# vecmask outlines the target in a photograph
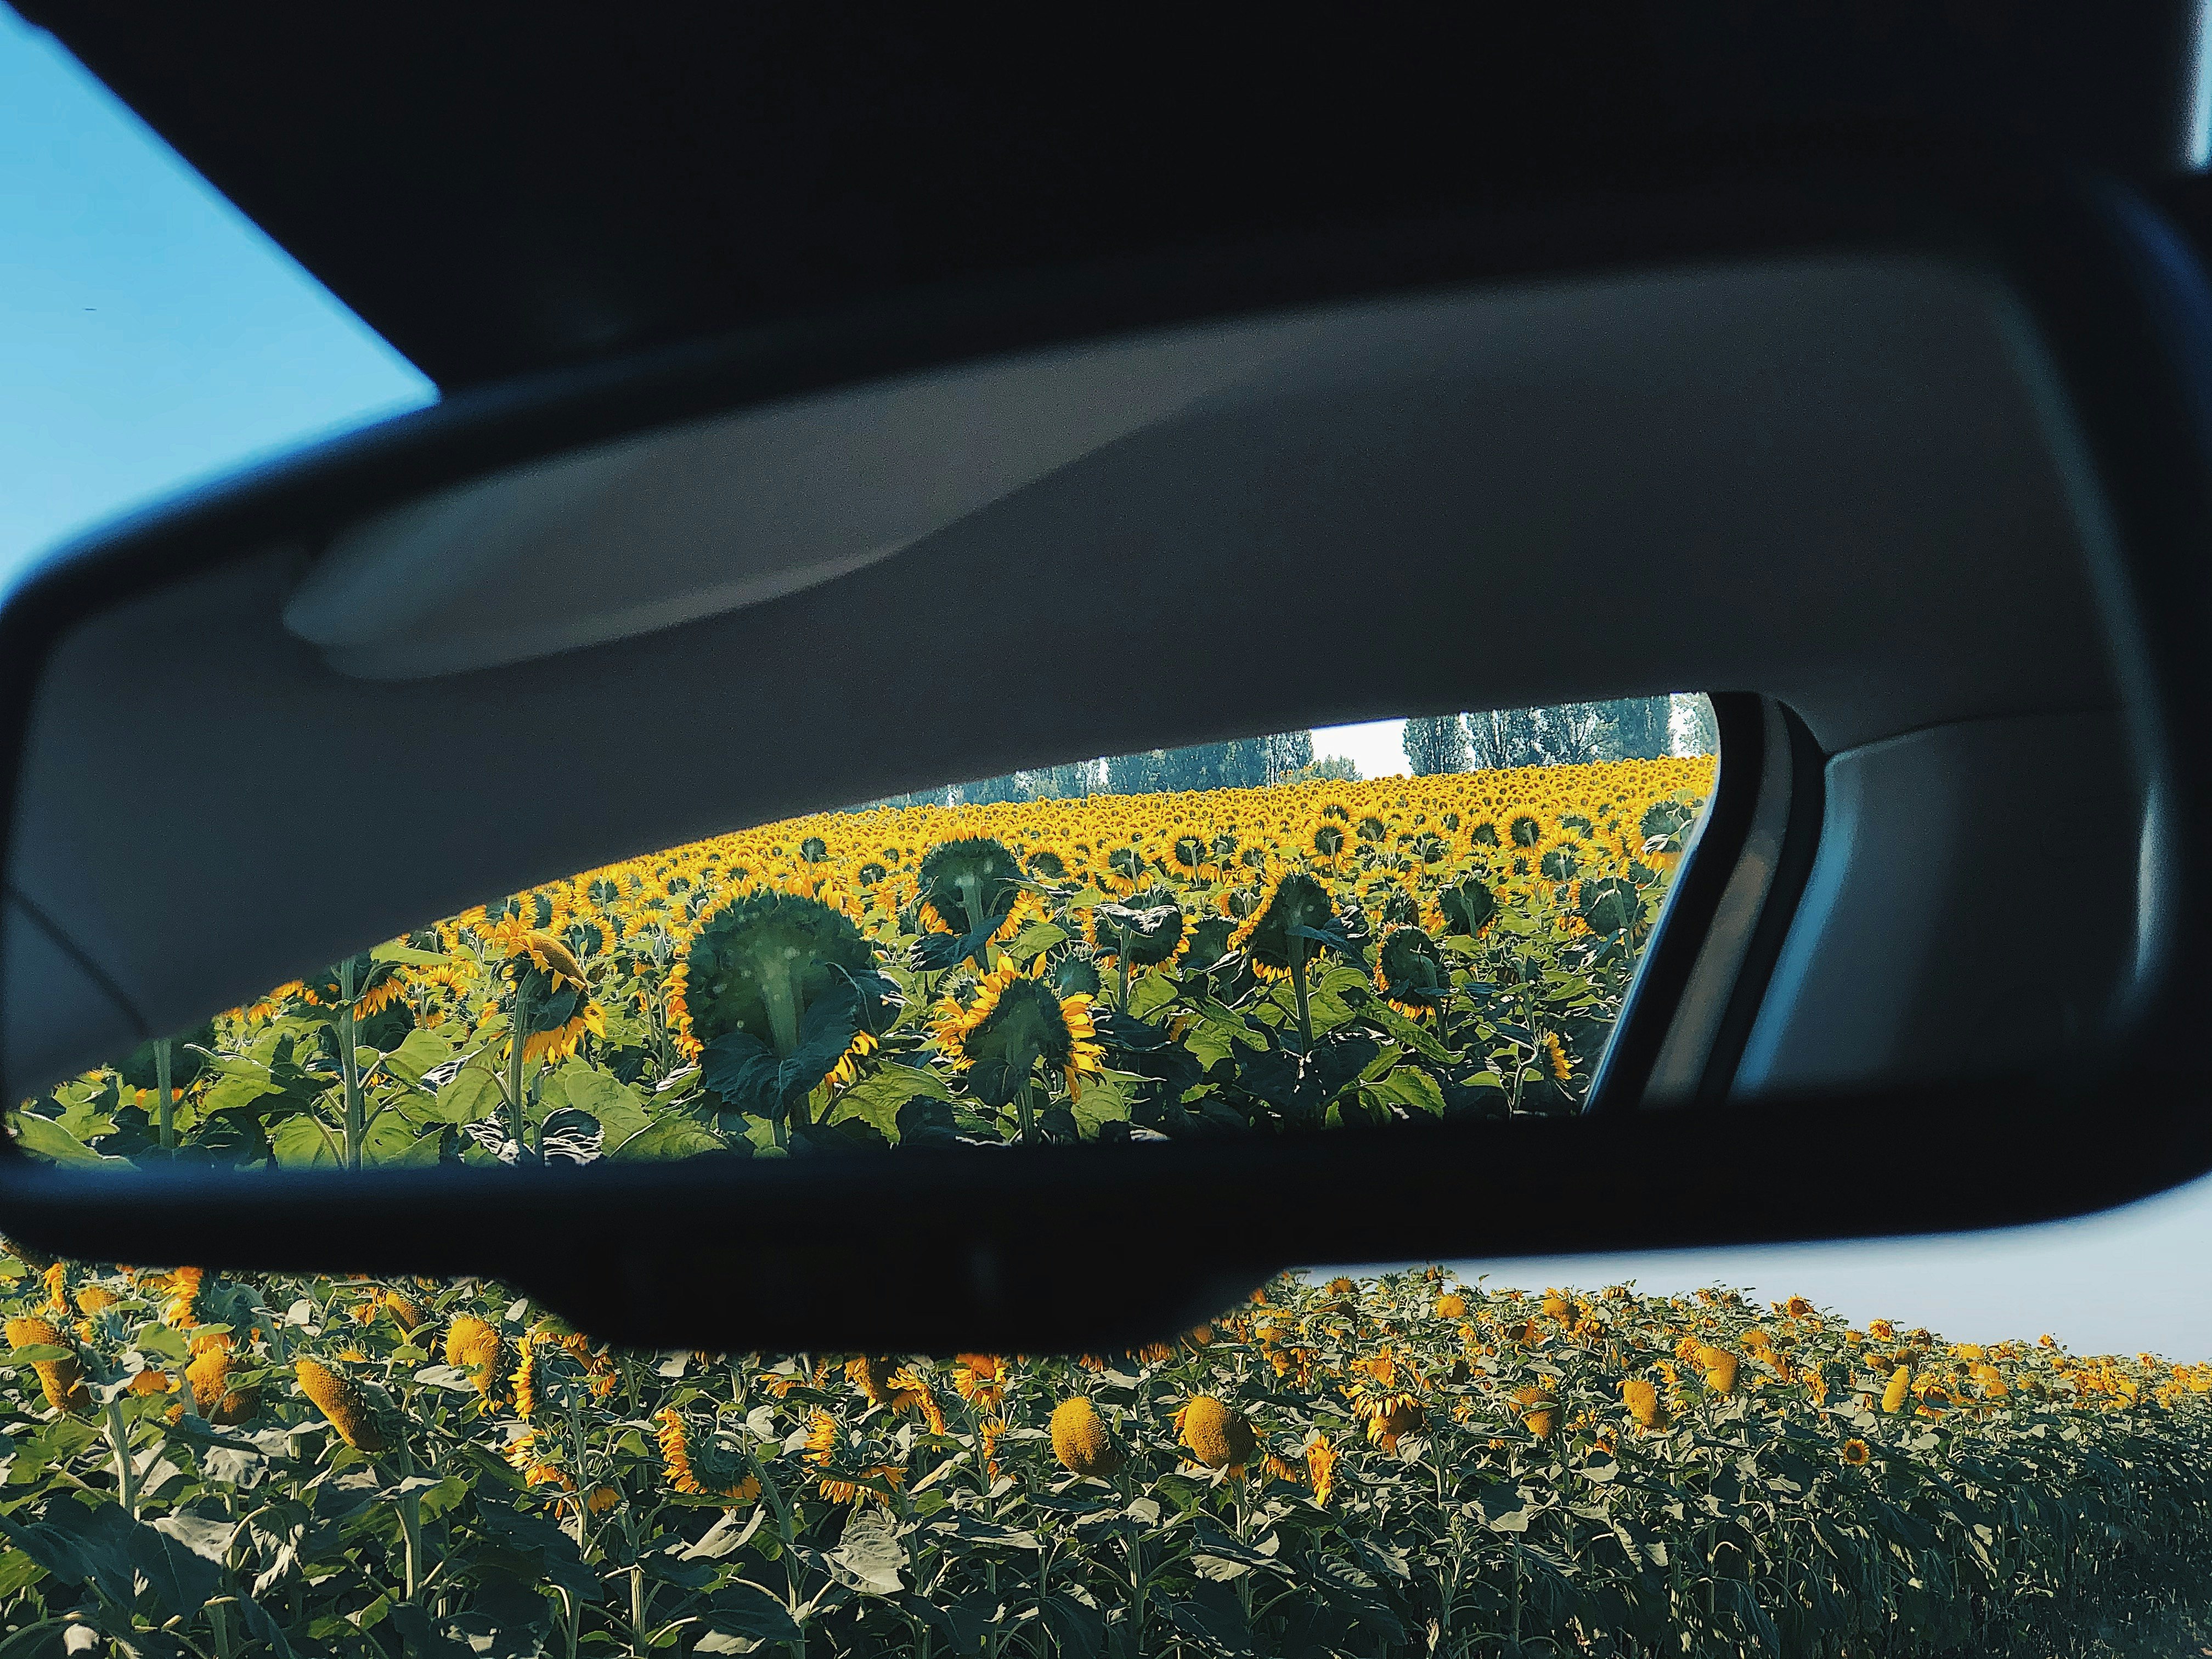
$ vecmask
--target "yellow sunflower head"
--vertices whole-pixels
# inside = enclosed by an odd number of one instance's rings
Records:
[[[1072,1086],[1079,1077],[1103,1070],[1103,1052],[1096,1037],[1090,997],[1080,994],[1061,997],[1041,978],[1041,957],[1027,973],[1010,963],[981,980],[967,1007],[949,996],[940,1006],[933,1032],[939,1049],[965,1078],[969,1093],[988,1104],[1002,1107],[1012,1101],[1039,1063],[1063,1074]]]

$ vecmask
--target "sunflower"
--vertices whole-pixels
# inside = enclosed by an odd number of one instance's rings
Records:
[[[1251,1460],[1258,1444],[1253,1427],[1243,1413],[1212,1395],[1196,1395],[1174,1413],[1173,1423],[1180,1443],[1203,1466],[1240,1474]]]
[[[865,1025],[876,1006],[874,987],[879,979],[877,948],[842,911],[820,900],[764,888],[739,896],[715,910],[702,926],[669,981],[668,1009],[678,1046],[689,1058],[700,1059],[708,1046],[726,1039],[733,1048],[766,1050],[786,1062],[800,1048],[802,1030],[809,1012],[830,998],[850,999],[859,1029],[823,1073],[836,1085],[850,1081],[877,1040]],[[798,1080],[809,1089],[821,1079]]]
[[[1124,986],[1131,970],[1169,968],[1185,956],[1191,944],[1183,914],[1171,894],[1156,890],[1128,902],[1104,902],[1094,907],[1084,916],[1085,936],[1099,963],[1121,965]]]
[[[1268,979],[1291,978],[1295,984],[1303,985],[1304,965],[1313,957],[1314,942],[1291,930],[1327,931],[1338,922],[1337,909],[1327,889],[1309,872],[1291,869],[1268,883],[1255,908],[1230,939],[1230,949],[1244,952],[1255,974]]]
[[[1072,1474],[1104,1479],[1117,1472],[1124,1459],[1090,1398],[1078,1394],[1060,1402],[1052,1413],[1049,1425],[1050,1437],[1055,1457]]]
[[[1468,1305],[1463,1296],[1455,1291],[1448,1291],[1437,1299],[1433,1311],[1436,1317],[1445,1320],[1460,1320],[1468,1317]]]
[[[1867,1441],[1853,1437],[1844,1441],[1840,1449],[1841,1461],[1847,1465],[1854,1467],[1863,1466],[1870,1461],[1871,1451]]]
[[[1662,1430],[1667,1426],[1666,1409],[1654,1384],[1642,1377],[1624,1380],[1620,1386],[1623,1402],[1639,1428],[1647,1431]]]
[[[191,1394],[197,1413],[209,1423],[227,1427],[241,1424],[257,1415],[259,1405],[258,1388],[235,1389],[231,1386],[232,1357],[231,1339],[228,1334],[218,1334],[205,1340],[185,1369],[185,1381]]]
[[[1373,979],[1389,1005],[1405,1015],[1417,1018],[1437,1012],[1442,998],[1450,987],[1450,969],[1437,943],[1419,927],[1398,927],[1386,936],[1378,954]]]
[[[1351,838],[1345,826],[1335,820],[1324,818],[1316,821],[1302,834],[1298,844],[1301,851],[1318,863],[1332,866],[1345,854],[1351,844]]]
[[[465,1314],[455,1318],[448,1328],[443,1350],[446,1364],[463,1371],[481,1397],[490,1398],[498,1385],[502,1343],[498,1331],[483,1320]]]
[[[964,1008],[951,996],[941,1003],[932,1036],[954,1070],[966,1074],[970,1092],[989,1105],[1002,1106],[1015,1099],[1039,1061],[1063,1074],[1071,1088],[1079,1077],[1103,1070],[1103,1049],[1096,1039],[1089,996],[1061,997],[1036,975],[1042,967],[1041,957],[1028,973],[1011,963],[986,976],[977,987],[974,1002]]]
[[[351,1379],[313,1358],[301,1358],[294,1367],[299,1387],[349,1446],[368,1454],[384,1450],[387,1443],[371,1402]]]
[[[65,1353],[58,1357],[34,1361],[33,1367],[49,1405],[62,1412],[82,1412],[90,1406],[90,1395],[83,1382],[82,1368],[74,1353]],[[4,1333],[10,1348],[40,1346],[69,1347],[64,1334],[55,1323],[40,1316],[25,1316],[7,1320]]]
[[[573,1056],[586,1033],[604,1036],[605,1012],[590,999],[583,972],[568,945],[550,933],[503,924],[497,937],[508,953],[503,972],[513,992],[517,1018],[524,1030],[523,1063]],[[511,1053],[514,1038],[511,1027],[508,1045]]]
[[[1565,1049],[1561,1040],[1556,1033],[1547,1033],[1542,1039],[1542,1050],[1547,1067],[1554,1081],[1564,1084],[1571,1079],[1571,1062]]]
[[[1368,1438],[1388,1452],[1395,1450],[1401,1436],[1417,1431],[1425,1421],[1425,1412],[1414,1392],[1423,1382],[1414,1368],[1385,1352],[1353,1363],[1350,1369],[1361,1374],[1361,1379],[1345,1389],[1355,1417],[1366,1421]]]
[[[1212,862],[1213,849],[1206,839],[1194,830],[1183,830],[1171,836],[1168,843],[1165,862],[1170,869],[1187,880],[1197,880]]]
[[[728,1449],[710,1434],[695,1445],[683,1416],[672,1407],[658,1413],[656,1435],[669,1487],[681,1494],[724,1498],[734,1504],[748,1503],[759,1497],[762,1489],[759,1478],[742,1455]]]
[[[960,1396],[981,1411],[994,1411],[1002,1404],[1012,1372],[1006,1361],[996,1356],[970,1353],[956,1355],[953,1373],[954,1386]]]
[[[1556,1397],[1549,1389],[1538,1385],[1528,1385],[1516,1390],[1510,1398],[1520,1413],[1523,1426],[1538,1440],[1549,1440],[1557,1431],[1559,1421]]]
[[[1326,1436],[1316,1431],[1304,1452],[1315,1504],[1326,1506],[1333,1495],[1335,1483],[1335,1468],[1339,1455]]]
[[[961,936],[988,933],[993,941],[1013,936],[1017,902],[1027,893],[1020,862],[1004,843],[991,837],[969,837],[938,842],[923,856],[919,871],[921,915],[936,930]]]
[[[1704,1345],[1698,1349],[1694,1358],[1703,1370],[1706,1387],[1712,1392],[1723,1397],[1731,1396],[1737,1391],[1740,1362],[1737,1356],[1716,1346]]]
[[[1895,1368],[1885,1388],[1881,1401],[1881,1408],[1884,1413],[1894,1414],[1902,1409],[1909,1395],[1912,1383],[1912,1372],[1908,1366],[1900,1364]]]

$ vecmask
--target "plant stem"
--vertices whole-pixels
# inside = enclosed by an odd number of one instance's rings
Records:
[[[1289,941],[1290,973],[1293,988],[1298,1023],[1304,1051],[1310,1053],[1313,1048],[1308,991],[1305,972],[1305,940],[1294,935]]]
[[[1032,1084],[1025,1079],[1018,1091],[1016,1098],[1019,1140],[1025,1145],[1035,1139],[1036,1128]]]
[[[510,1023],[510,1051],[507,1071],[508,1139],[517,1146],[519,1156],[526,1128],[524,1103],[525,1056],[529,1022],[526,987],[527,968],[518,968],[514,1006]]]
[[[356,1171],[361,1168],[365,1127],[365,1109],[358,1069],[355,998],[356,989],[352,960],[339,965],[340,1009],[335,1024],[337,1033],[343,1114],[343,1160],[347,1169]]]
[[[1124,1013],[1128,1012],[1130,975],[1130,934],[1127,925],[1120,928],[1119,979],[1117,1008]]]
[[[128,1434],[124,1419],[120,1396],[108,1401],[106,1407],[106,1424],[116,1461],[118,1500],[126,1513],[136,1518],[137,1500],[137,1476],[131,1455]]]
[[[156,1077],[159,1132],[159,1145],[164,1149],[173,1149],[177,1143],[173,1119],[173,1102],[172,1057],[173,1039],[167,1037],[155,1038],[153,1045]]]

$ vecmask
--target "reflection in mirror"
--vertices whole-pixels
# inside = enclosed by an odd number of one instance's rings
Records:
[[[521,1164],[1236,1134],[1578,1109],[1716,773],[1711,709],[1704,696],[1676,696],[1425,718],[1363,727],[1369,771],[1305,731],[1060,765],[766,825],[599,869],[488,903],[374,947],[23,1103],[10,1122],[21,1146],[59,1164],[114,1168],[169,1158],[270,1168]]]

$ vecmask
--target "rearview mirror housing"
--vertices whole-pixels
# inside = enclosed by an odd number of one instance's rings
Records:
[[[1047,274],[1022,293],[960,293],[467,394],[210,490],[56,556],[0,610],[0,770],[11,788],[0,1064],[11,1098],[460,901],[685,836],[1012,767],[1316,721],[1699,683],[1736,695],[1718,805],[1638,985],[1591,1115],[1276,1139],[524,1171],[246,1174],[192,1166],[79,1174],[0,1151],[0,1228],[63,1255],[505,1277],[610,1339],[668,1346],[1008,1352],[1104,1347],[1190,1322],[1282,1264],[1680,1245],[2008,1224],[2122,1202],[2212,1168],[2197,1073],[2172,1043],[2204,991],[2186,941],[2212,916],[2203,869],[2212,769],[2188,740],[2212,715],[2201,648],[2212,497],[2212,302],[2194,254],[2154,208],[2113,183],[2029,174],[1929,182],[1827,173],[1583,212],[1399,228],[1170,269]],[[1956,721],[2001,720],[2023,705],[1977,665],[2008,654],[2125,732],[2135,902],[2121,1000],[2084,1034],[2095,1065],[2056,1077],[2036,1053],[1982,1054],[1967,1074],[1746,1088],[1736,1062],[1792,968],[1784,949],[1818,845],[1827,757],[1910,727],[1916,686]],[[1426,605],[1449,615],[1478,588],[1439,556],[1371,574],[1372,617],[1321,593],[1279,604],[1335,673],[1279,678],[1279,642],[1238,624],[1267,559],[1345,561],[1379,522],[1400,548],[1449,548],[1477,521],[1533,557],[1632,522],[1705,550],[1738,649],[1701,678],[1613,623],[1607,669],[1542,671],[1502,642],[1478,663],[1445,640],[1389,648]],[[1022,617],[1104,592],[1155,672],[1111,698],[1073,696],[1049,650],[1002,669],[992,720],[961,716],[977,664],[897,644],[939,618],[948,574]],[[1911,529],[1982,561],[1955,589],[1936,562],[1882,650],[1839,626],[1853,539]],[[230,757],[258,726],[331,760],[321,793],[254,784],[228,803],[194,790],[190,745]],[[625,733],[654,696],[699,710],[692,795],[625,788]],[[1990,435],[1918,477],[1985,493],[1949,503],[1895,465],[1893,501],[1849,503],[1931,410],[1987,414]],[[2007,550],[2051,530],[2080,552],[2080,591],[2008,588]],[[2094,617],[2096,651],[2039,662],[2006,606]],[[308,903],[273,854],[321,834],[335,878]],[[493,734],[459,776],[404,738],[472,728]],[[1803,524],[1823,557],[1759,581],[1776,526]],[[1752,868],[1762,884],[1726,963],[1712,944]],[[1475,433],[1513,464],[1455,494]],[[1982,646],[1947,657],[1944,630],[1973,612]],[[564,751],[580,787],[544,794]]]

